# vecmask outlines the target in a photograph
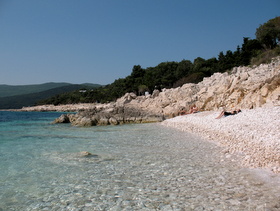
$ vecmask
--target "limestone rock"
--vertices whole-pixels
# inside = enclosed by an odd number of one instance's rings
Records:
[[[109,122],[111,125],[115,125],[119,124],[116,118],[115,117],[111,117],[109,120]]]
[[[160,91],[156,89],[157,90],[154,90],[152,94],[152,98],[158,97],[158,96],[160,92]]]
[[[85,126],[133,123],[161,121],[165,118],[177,116],[182,108],[188,111],[194,103],[201,111],[210,110],[217,110],[222,107],[226,109],[240,108],[241,109],[254,108],[266,106],[273,106],[280,105],[280,57],[276,57],[270,64],[263,64],[259,66],[249,67],[236,67],[229,73],[216,73],[197,84],[189,83],[177,88],[158,90],[154,90],[153,95],[143,96],[137,96],[133,93],[127,93],[115,102],[106,104],[97,104],[77,114],[66,115],[62,116],[54,121],[56,123],[65,123],[70,122],[74,125]]]
[[[66,114],[62,114],[61,116],[53,121],[53,123],[70,123],[70,120],[68,115]]]

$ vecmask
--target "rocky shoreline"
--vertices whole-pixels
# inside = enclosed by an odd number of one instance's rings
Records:
[[[114,102],[106,104],[87,104],[65,105],[56,106],[50,105],[23,108],[19,111],[48,111],[79,112],[75,114],[64,114],[53,123],[70,123],[75,126],[115,125],[129,123],[163,122],[163,125],[174,127],[201,135],[208,139],[216,141],[226,147],[225,153],[241,153],[244,157],[244,165],[255,167],[266,167],[271,169],[275,172],[280,172],[280,148],[279,144],[280,94],[280,57],[275,57],[270,64],[264,64],[252,67],[239,67],[235,68],[229,73],[217,73],[197,84],[186,84],[181,87],[170,89],[156,90],[151,94],[143,96],[137,96],[133,93],[128,93]],[[222,109],[231,110],[235,108],[242,109],[243,112],[237,115],[218,120],[215,118]],[[202,111],[197,114],[176,117],[182,109],[188,110],[194,104]]]
[[[252,67],[239,67],[235,68],[229,73],[216,73],[197,84],[189,83],[177,88],[167,89],[160,91],[155,89],[153,93],[143,96],[137,96],[133,93],[128,93],[114,102],[106,104],[82,104],[60,105],[56,106],[52,105],[47,105],[31,107],[24,107],[19,111],[85,111],[95,109],[104,111],[114,109],[120,107],[128,107],[155,114],[163,115],[167,118],[178,116],[179,111],[183,109],[188,110],[194,103],[201,111],[218,110],[221,108],[232,109],[232,108],[251,109],[261,107],[271,107],[280,105],[280,57],[275,57],[271,63]]]
[[[198,134],[206,139],[214,142],[224,147],[224,152],[228,157],[231,154],[237,154],[243,157],[243,166],[258,168],[267,168],[275,172],[280,172],[280,108],[278,105],[277,107],[267,108],[246,109],[236,115],[220,118],[222,119],[216,119],[220,112],[204,112],[176,117],[172,119],[168,119],[161,123],[162,125],[176,128],[180,130]]]
[[[162,115],[154,114],[153,113],[130,107],[126,107],[117,107],[105,109],[100,107],[99,110],[96,106],[94,109],[89,109],[85,111],[81,111],[76,114],[62,114],[59,118],[55,119],[53,123],[70,123],[74,126],[81,126],[85,127],[101,125],[114,125],[134,123],[146,123],[159,122],[164,120],[166,118]]]
[[[75,104],[57,105],[42,105],[36,106],[24,107],[21,109],[15,109],[15,111],[32,112],[70,112],[77,112],[81,111],[94,109],[96,106],[96,104],[88,103],[81,103],[79,104]]]

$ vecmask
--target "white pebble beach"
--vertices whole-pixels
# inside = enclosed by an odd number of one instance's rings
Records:
[[[210,141],[212,141],[224,147],[224,153],[235,154],[242,156],[243,163],[241,164],[247,167],[264,168],[271,170],[276,173],[280,173],[280,106],[276,106],[269,108],[261,108],[242,110],[242,112],[235,115],[224,117],[217,119],[215,118],[221,113],[218,111],[207,111],[181,116],[166,120],[160,124],[170,127],[189,132],[194,133]]]

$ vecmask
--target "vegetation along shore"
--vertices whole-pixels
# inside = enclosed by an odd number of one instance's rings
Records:
[[[82,98],[76,98],[71,95],[61,95],[47,100],[34,107],[23,107],[21,111],[73,111],[78,113],[64,114],[53,122],[58,123],[70,123],[77,126],[113,125],[129,123],[160,122],[164,125],[199,134],[207,138],[225,146],[225,153],[239,153],[243,156],[244,165],[248,166],[269,168],[275,172],[280,172],[280,147],[279,143],[280,99],[280,62],[279,51],[280,17],[275,17],[259,27],[256,32],[256,39],[244,38],[242,48],[238,47],[235,52],[220,53],[218,59],[214,58],[207,60],[200,58],[195,59],[193,63],[186,60],[179,62],[164,62],[153,68],[144,69],[138,65],[134,66],[131,75],[124,79],[119,79],[109,85],[95,89],[90,92],[81,93]],[[229,110],[242,109],[241,113],[221,119],[215,119],[222,110],[231,111]],[[195,104],[199,109],[199,113],[179,116],[181,110],[188,110]]]
[[[162,125],[173,127],[200,135],[215,142],[225,146],[225,154],[240,153],[243,157],[244,165],[252,167],[261,167],[268,168],[275,172],[280,172],[280,139],[279,135],[280,125],[280,57],[273,59],[271,63],[252,67],[239,67],[234,69],[231,74],[225,73],[217,73],[197,84],[186,84],[179,88],[165,89],[161,91],[155,90],[152,95],[141,96],[137,96],[133,93],[128,93],[114,102],[103,104],[84,104],[62,105],[58,106],[50,105],[23,108],[21,111],[80,111],[75,114],[64,114],[53,122],[58,123],[71,123],[76,126],[88,126],[130,123],[157,122],[163,121]],[[219,119],[215,119],[223,109],[230,110],[238,108],[243,111],[236,115]],[[194,102],[199,108],[199,113],[181,116],[177,116],[182,108],[189,109]]]

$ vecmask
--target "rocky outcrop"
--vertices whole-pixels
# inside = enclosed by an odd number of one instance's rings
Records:
[[[137,96],[133,93],[128,93],[113,103],[103,104],[81,104],[73,105],[49,106],[33,107],[33,110],[40,110],[46,111],[50,110],[65,111],[84,111],[77,114],[71,114],[65,115],[54,121],[58,123],[65,123],[70,122],[74,125],[84,126],[103,125],[114,125],[134,122],[135,123],[152,122],[161,121],[165,118],[178,116],[180,109],[188,110],[194,103],[202,111],[213,110],[217,110],[222,107],[226,109],[238,108],[245,109],[269,106],[280,106],[280,57],[276,57],[270,64],[263,64],[259,66],[249,67],[240,67],[234,68],[231,72],[221,73],[216,73],[197,84],[189,83],[177,88],[170,89],[156,90],[151,94],[143,96]],[[26,110],[32,110],[32,108],[23,108]]]
[[[70,120],[69,115],[65,114],[64,114],[59,117],[60,118],[55,119],[53,123],[70,123]]]
[[[106,109],[97,110],[97,109],[85,111],[80,112],[76,114],[62,114],[59,118],[55,119],[53,123],[70,123],[75,126],[85,126],[108,125],[115,125],[131,123],[142,123],[159,122],[165,119],[163,115],[159,115],[149,112],[130,107],[126,107],[110,107]]]
[[[34,112],[32,111],[40,112],[48,112],[52,111],[67,112],[77,112],[85,110],[95,109],[96,107],[96,105],[91,103],[78,103],[80,104],[75,104],[57,105],[43,105],[28,107],[24,107],[21,109],[13,109],[16,111]]]
[[[182,108],[189,109],[192,104],[196,104],[201,110],[217,110],[222,107],[226,109],[239,108],[243,109],[270,106],[275,106],[280,105],[280,57],[276,57],[270,64],[263,64],[259,66],[249,67],[239,67],[235,68],[229,73],[216,73],[197,84],[186,84],[181,87],[170,89],[163,89],[162,92],[155,91],[152,95],[130,98],[129,105],[132,106],[162,114],[168,117],[173,117],[178,115],[178,113]],[[121,104],[129,102],[124,100],[125,96],[117,101],[117,103]]]

